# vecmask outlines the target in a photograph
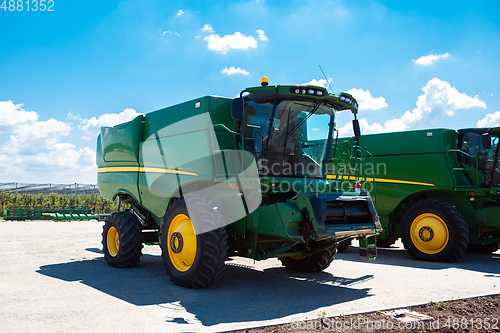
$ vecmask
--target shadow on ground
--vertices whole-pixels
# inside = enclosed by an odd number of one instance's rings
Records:
[[[319,308],[361,299],[369,296],[369,289],[354,289],[349,286],[374,278],[371,276],[364,276],[354,279],[336,277],[327,272],[313,273],[301,273],[293,272],[281,267],[273,267],[260,272],[251,267],[228,262],[223,275],[211,288],[194,290],[182,288],[173,284],[166,274],[161,257],[146,254],[141,257],[141,262],[138,267],[121,269],[108,266],[102,258],[41,266],[37,273],[69,282],[77,281],[117,298],[138,306],[153,305],[171,308],[179,305],[207,326],[226,323],[271,320],[299,313],[309,312]],[[174,317],[166,320],[177,323],[187,323],[184,319]],[[86,249],[92,252],[101,251],[97,249]]]
[[[464,253],[460,259],[453,263],[431,262],[415,260],[402,248],[394,246],[388,248],[377,248],[377,257],[375,263],[394,266],[406,267],[435,270],[453,268],[461,269],[485,273],[485,276],[490,276],[493,274],[500,274],[500,254],[496,252],[491,254],[484,254]],[[343,252],[336,254],[335,258],[349,261],[366,262],[359,257],[359,247],[352,246]]]

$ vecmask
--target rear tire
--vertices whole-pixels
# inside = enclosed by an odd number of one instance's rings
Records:
[[[227,240],[228,236],[224,228],[216,227],[222,225],[223,215],[216,210],[213,203],[204,196],[188,194],[184,197],[178,199],[171,204],[164,217],[161,229],[160,245],[162,250],[162,256],[167,273],[172,281],[178,285],[189,288],[205,288],[220,277],[225,267],[228,249]],[[203,229],[209,231],[196,235],[195,228],[196,223],[203,223]],[[187,206],[192,207],[188,212]],[[215,229],[210,230],[211,225]]]
[[[127,211],[114,213],[108,216],[103,227],[102,240],[104,257],[108,265],[121,268],[136,266],[140,261],[143,246],[142,241],[142,228],[140,222],[136,219],[134,215]]]
[[[390,248],[397,240],[397,238],[386,238],[382,239],[382,238],[380,239],[376,239],[376,246],[382,248]]]
[[[352,240],[353,239],[345,239],[338,243],[337,248],[337,252],[340,253],[345,251],[351,246]]]
[[[401,225],[402,241],[409,254],[415,259],[420,260],[430,261],[453,262],[460,258],[467,248],[469,237],[469,231],[467,223],[459,210],[449,203],[439,199],[424,199],[412,205],[405,213],[402,219]]]
[[[492,244],[490,244],[481,246],[477,245],[469,244],[468,249],[467,247],[467,252],[471,253],[482,254],[490,254],[497,251],[499,248],[498,244],[496,243]]]
[[[303,256],[283,257],[279,259],[286,268],[293,271],[308,272],[319,272],[329,267],[333,260],[336,252],[336,246],[331,247],[310,256]]]

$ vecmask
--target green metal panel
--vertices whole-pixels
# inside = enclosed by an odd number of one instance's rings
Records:
[[[148,114],[146,121],[145,141],[140,144],[139,166],[145,171],[139,173],[139,188],[142,200],[142,205],[159,217],[163,216],[170,200],[175,195],[181,186],[186,186],[192,183],[207,183],[203,186],[209,186],[215,177],[215,167],[213,157],[213,152],[219,149],[209,114],[205,112],[207,107],[207,97],[205,97]]]
[[[500,206],[496,206],[492,207],[488,207],[479,209],[478,208],[477,215],[481,216],[480,221],[478,218],[478,224],[482,225],[487,226],[497,227],[500,228]]]
[[[384,156],[375,156],[373,159],[378,204],[377,208],[380,215],[390,215],[399,204],[403,200],[411,194],[426,191],[432,191],[442,189],[453,190],[454,186],[452,177],[449,171],[446,154],[427,154]]]
[[[447,129],[431,129],[427,130],[422,130],[399,132],[380,134],[364,135],[359,138],[359,145],[367,148],[370,153],[375,156],[389,156],[396,155],[419,154],[446,153],[451,149],[456,148],[456,131]]]
[[[237,135],[227,131],[222,126],[218,126],[219,123],[225,126],[230,130],[237,131],[236,122],[231,117],[231,107],[232,99],[221,97],[207,96],[207,112],[209,112],[217,138],[220,149],[238,149],[235,143]]]
[[[180,134],[191,130],[188,122],[180,122],[182,121],[206,112],[207,97],[203,97],[196,99],[158,110],[147,114],[146,119],[144,137],[145,140],[152,137],[159,136]],[[176,122],[178,126],[168,127]],[[169,128],[168,134],[164,129]]]
[[[301,212],[298,208],[288,203],[281,202],[273,205],[261,206],[251,214],[248,216],[247,227],[249,230],[258,234],[262,234],[285,239],[296,242],[303,242],[303,238],[298,231],[298,225],[302,220]]]
[[[101,127],[101,134],[102,156],[105,162],[118,162],[122,161],[127,162],[137,162],[139,151],[139,142],[142,140],[144,123],[144,116],[140,115],[133,120],[113,127]]]
[[[117,193],[127,193],[131,195],[139,202],[141,201],[139,192],[137,186],[139,170],[137,163],[127,162],[108,162],[105,167],[103,166],[99,167],[98,172],[98,184],[101,195],[108,200],[114,200]]]
[[[131,121],[112,127],[103,127],[97,141],[96,161],[98,168],[98,184],[101,195],[106,199],[113,200],[117,193],[127,193],[131,195],[140,203],[140,195],[137,188],[139,169],[138,157],[139,155],[139,144],[142,139],[144,131],[144,116],[139,116]]]

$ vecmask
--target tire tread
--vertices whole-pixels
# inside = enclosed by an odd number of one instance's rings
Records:
[[[102,239],[103,251],[106,262],[111,266],[122,268],[136,266],[140,261],[143,246],[142,227],[139,221],[129,212],[124,211],[122,212],[117,212],[109,215],[103,227]],[[116,257],[112,257],[107,250],[107,233],[109,228],[114,226],[117,230],[120,238],[120,247],[119,252]]]
[[[454,262],[460,258],[467,249],[469,241],[469,230],[468,225],[464,217],[458,209],[450,203],[440,199],[431,198],[419,201],[411,206],[403,216],[401,226],[402,240],[405,248],[412,257],[418,260],[449,262]],[[420,252],[412,243],[409,233],[410,227],[413,221],[410,216],[416,212],[429,210],[429,208],[433,210],[444,212],[449,215],[451,219],[450,224],[447,223],[448,229],[453,226],[456,232],[455,238],[449,240],[448,244],[455,244],[454,248],[445,249],[439,253],[431,255]],[[452,236],[452,232],[450,232],[450,237]]]
[[[286,268],[293,271],[308,272],[318,272],[322,271],[330,266],[334,259],[334,255],[336,254],[337,250],[335,246],[326,249],[312,255],[299,260],[288,257],[283,257],[279,259]]]
[[[201,235],[204,240],[204,250],[199,257],[194,260],[199,263],[199,267],[193,267],[199,271],[193,278],[185,279],[169,274],[171,279],[174,283],[183,287],[192,288],[204,288],[216,281],[221,275],[224,270],[229,247],[227,243],[228,236],[224,228],[219,227],[223,218],[222,214],[214,209],[214,204],[205,197],[200,195],[189,194],[184,197],[175,201],[171,206],[172,210],[178,207],[182,207],[187,200],[190,207],[195,207],[201,222],[211,230]],[[165,261],[168,256],[168,250],[162,245],[162,250]],[[168,229],[164,231],[162,227],[162,233],[168,233]],[[167,268],[167,274],[169,269],[167,263],[164,264]],[[168,210],[166,216],[168,215]]]

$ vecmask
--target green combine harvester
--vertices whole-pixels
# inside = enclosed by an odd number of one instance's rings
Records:
[[[362,185],[370,190],[370,182],[374,180],[376,186],[377,208],[384,231],[377,239],[377,247],[389,247],[400,237],[410,256],[420,260],[454,262],[468,249],[474,252],[490,253],[499,249],[500,237],[500,174],[499,153],[500,127],[463,129],[458,131],[447,129],[434,129],[366,135],[357,138],[339,139],[338,147],[360,147],[372,154],[371,165],[362,172],[367,182]],[[329,172],[331,180],[341,176],[353,165],[348,159],[334,159]]]
[[[344,239],[360,238],[360,255],[372,261],[376,256],[375,236],[382,230],[369,192],[357,191],[355,181],[344,183],[326,181],[326,174],[333,140],[335,112],[345,110],[357,114],[357,101],[347,93],[329,94],[324,87],[292,85],[269,86],[265,78],[260,87],[246,88],[236,99],[207,96],[152,112],[111,128],[103,126],[97,142],[98,187],[103,197],[112,200],[118,197],[122,203],[129,203],[132,208],[109,215],[103,228],[102,240],[104,256],[109,265],[119,267],[135,266],[140,260],[143,244],[159,244],[167,272],[173,282],[184,287],[195,288],[205,287],[221,276],[227,256],[238,256],[259,260],[278,258],[288,269],[315,272],[326,269],[333,260],[337,245]],[[359,125],[356,119],[352,122],[359,133]]]

